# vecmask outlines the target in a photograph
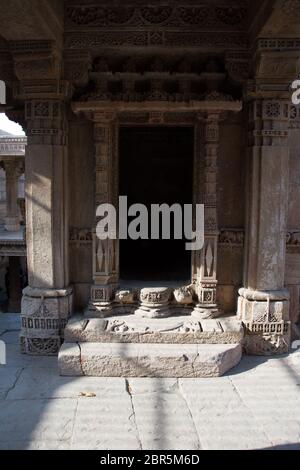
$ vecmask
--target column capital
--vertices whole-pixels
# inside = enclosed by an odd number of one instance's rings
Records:
[[[24,174],[24,167],[25,163],[23,157],[1,157],[1,165],[4,169],[6,173],[6,179],[15,179],[19,177],[23,172]]]
[[[253,99],[248,103],[249,119],[249,127],[248,140],[249,146],[261,146],[285,146],[288,144],[289,128],[292,111],[292,103],[286,98],[262,98],[258,99]]]

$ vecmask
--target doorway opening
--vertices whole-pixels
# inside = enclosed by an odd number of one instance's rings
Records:
[[[150,210],[151,204],[161,204],[165,203],[170,206],[175,203],[180,204],[193,204],[193,176],[194,130],[190,127],[124,127],[120,129],[119,152],[119,176],[119,195],[128,197],[128,206],[139,202],[147,207],[149,216],[149,234],[150,232]],[[174,220],[171,215],[171,239],[147,240],[120,240],[120,280],[134,280],[156,282],[163,281],[190,282],[191,276],[191,252],[185,249],[186,239],[174,240]],[[128,222],[134,218],[128,218]]]

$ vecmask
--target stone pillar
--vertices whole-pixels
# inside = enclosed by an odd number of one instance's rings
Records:
[[[218,229],[217,206],[217,164],[219,144],[219,129],[220,113],[207,113],[205,117],[199,116],[202,123],[197,125],[196,132],[203,137],[204,147],[203,163],[201,169],[203,174],[202,179],[202,201],[205,207],[205,241],[204,246],[200,253],[196,254],[198,261],[196,265],[196,289],[199,301],[192,313],[193,317],[201,319],[217,317],[220,313],[217,304],[217,257],[218,239],[219,233]],[[197,140],[200,154],[201,137],[197,136]],[[202,158],[201,154],[196,158]]]
[[[28,144],[26,148],[25,188],[26,200],[26,226],[28,277],[29,285],[23,292],[21,318],[22,316],[21,346],[23,352],[31,354],[56,354],[60,346],[64,328],[72,309],[72,290],[69,286],[68,251],[68,200],[67,177],[67,132],[65,114],[65,84],[60,83],[58,88],[57,83],[53,85],[53,93],[48,97],[26,100],[26,112]],[[59,87],[61,94],[55,92]],[[50,82],[47,89],[51,89]]]
[[[16,313],[20,313],[21,303],[22,292],[21,290],[20,267],[20,257],[9,257],[9,281],[8,304],[8,312]]]
[[[118,282],[118,241],[110,239],[102,240],[98,239],[96,235],[96,225],[99,220],[96,216],[96,210],[99,205],[105,203],[114,204],[117,210],[115,196],[116,190],[114,182],[115,171],[114,164],[116,141],[116,128],[115,115],[112,113],[95,113],[93,118],[94,122],[95,160],[96,169],[95,174],[95,226],[93,230],[93,274],[94,284],[91,289],[91,301],[86,314],[104,316],[111,313],[111,303],[113,290]]]
[[[239,292],[238,316],[244,322],[247,332],[245,346],[247,352],[261,354],[288,352],[289,344],[289,292],[284,287],[285,261],[287,221],[287,210],[289,187],[289,151],[288,142],[289,108],[289,100],[274,99],[254,99],[249,106],[249,130],[247,200],[246,242],[245,253],[244,286]]]
[[[16,232],[20,230],[20,217],[18,203],[18,179],[22,172],[21,168],[23,164],[18,160],[14,159],[11,159],[4,161],[4,167],[6,175],[6,199],[7,213],[5,219],[5,230],[12,232]]]

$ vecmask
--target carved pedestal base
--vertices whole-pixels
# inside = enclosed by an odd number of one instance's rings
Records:
[[[98,317],[103,318],[112,314],[112,299],[113,285],[96,285],[91,287],[91,300],[85,312],[85,316],[90,317]]]
[[[244,348],[246,353],[260,355],[282,354],[289,352],[291,334],[290,330],[289,313],[289,294],[287,290],[273,291],[257,291],[246,289],[239,289],[240,296],[238,300],[238,319],[242,321],[245,327],[246,333],[244,343]]]
[[[215,304],[202,306],[204,305],[201,304],[197,304],[193,310],[191,314],[193,318],[201,320],[202,319],[210,319],[218,317],[221,313],[217,306]]]
[[[171,289],[163,287],[157,288],[145,288],[141,290],[139,295],[140,301],[139,308],[134,312],[137,316],[149,318],[162,318],[170,316],[171,314],[169,307],[169,302],[171,294]]]
[[[38,355],[56,355],[61,345],[64,329],[72,312],[72,300],[73,294],[71,288],[60,290],[49,290],[35,289],[28,287],[23,292],[21,312],[21,332],[20,336],[21,352],[25,354]]]

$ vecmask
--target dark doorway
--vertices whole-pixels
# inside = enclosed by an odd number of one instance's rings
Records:
[[[120,181],[119,194],[128,197],[128,206],[137,203],[145,204],[150,215],[150,204],[193,204],[193,128],[187,127],[135,127],[129,128],[123,127],[120,131]],[[185,249],[186,239],[176,240],[172,237],[174,232],[171,222],[171,240],[120,240],[120,278],[126,280],[157,281],[186,281],[191,279],[191,252]],[[149,232],[150,230],[150,217],[149,219]]]

